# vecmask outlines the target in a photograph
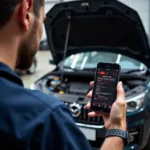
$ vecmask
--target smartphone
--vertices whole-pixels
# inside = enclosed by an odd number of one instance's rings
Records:
[[[92,111],[103,113],[110,113],[110,112],[112,105],[116,99],[116,90],[119,79],[120,73],[121,68],[119,64],[113,63],[105,63],[101,62],[97,64],[97,68],[96,70],[94,82],[94,86],[93,93],[91,101],[91,107]]]

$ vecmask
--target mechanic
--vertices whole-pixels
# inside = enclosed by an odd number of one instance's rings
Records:
[[[26,70],[31,66],[38,49],[42,34],[42,26],[45,18],[44,9],[45,0],[0,0],[0,149],[5,150],[60,150],[90,150],[91,148],[87,140],[78,128],[75,123],[68,108],[63,103],[56,99],[39,91],[34,90],[34,91],[24,88],[23,84],[21,80],[14,71],[15,68],[22,70]],[[126,132],[126,106],[124,92],[120,81],[117,88],[117,99],[112,108],[110,116],[104,116],[101,114],[97,114],[94,112],[89,113],[89,118],[98,115],[103,116],[107,131],[114,129],[121,129],[118,131]],[[124,146],[124,139],[116,135],[106,137],[106,138],[100,150],[122,150]],[[89,99],[92,94],[91,92],[88,95]],[[90,103],[85,107],[90,108]],[[94,82],[90,84],[93,86]]]

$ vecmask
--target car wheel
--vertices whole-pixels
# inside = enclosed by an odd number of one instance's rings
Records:
[[[35,62],[34,62],[27,72],[29,74],[34,74],[36,71],[36,66]]]

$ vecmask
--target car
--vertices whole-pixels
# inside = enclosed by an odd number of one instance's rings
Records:
[[[25,71],[21,71],[17,69],[15,69],[15,72],[19,75],[21,75],[25,73],[30,74],[34,74],[36,71],[37,63],[37,59],[36,56],[32,64],[32,65],[29,69]]]
[[[47,18],[45,22],[46,31],[48,39],[48,43],[53,57],[49,62],[57,67],[54,70],[48,73],[31,85],[31,90],[40,90],[55,97],[64,102],[64,104],[68,106],[77,125],[87,138],[93,150],[98,150],[101,144],[103,143],[106,131],[102,117],[88,118],[87,113],[89,112],[85,108],[85,106],[89,100],[86,95],[91,89],[89,82],[94,80],[97,63],[102,62],[119,63],[121,67],[120,79],[123,83],[125,93],[127,108],[127,125],[130,137],[129,141],[129,145],[124,148],[126,150],[150,150],[150,140],[149,142],[150,134],[150,48],[147,36],[140,17],[136,11],[122,3],[116,0],[94,0],[90,1],[75,1],[56,4],[47,14]]]
[[[41,40],[39,48],[41,50],[49,50],[49,48],[48,44],[47,39],[42,39],[44,40]]]

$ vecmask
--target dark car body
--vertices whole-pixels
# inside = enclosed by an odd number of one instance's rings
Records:
[[[48,44],[47,39],[42,39],[44,40],[41,40],[39,47],[40,50],[49,50],[49,48]]]
[[[94,80],[94,77],[96,65],[99,61],[110,62],[115,62],[120,64],[122,69],[121,72],[120,79],[123,83],[126,95],[127,107],[127,114],[128,130],[130,134],[130,142],[129,146],[125,147],[125,150],[133,149],[140,150],[144,148],[148,150],[150,149],[149,139],[150,135],[150,78],[150,49],[147,37],[141,20],[137,12],[131,8],[128,7],[122,3],[115,0],[108,1],[106,0],[94,0],[90,1],[76,1],[57,4],[47,13],[47,18],[45,22],[46,31],[49,45],[53,58],[50,62],[56,65],[56,69],[42,77],[32,85],[31,89],[38,89],[46,93],[53,95],[65,103],[69,107],[78,126],[90,142],[92,148],[98,150],[104,140],[105,132],[104,123],[102,117],[88,118],[87,114],[88,112],[85,108],[85,106],[89,100],[86,95],[91,89],[89,85],[90,81]]]

